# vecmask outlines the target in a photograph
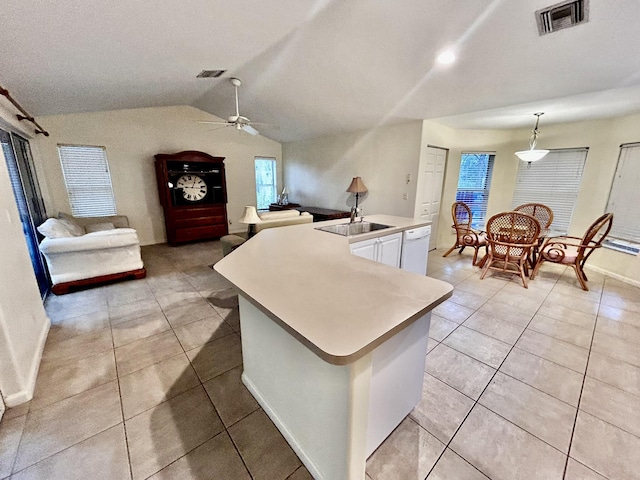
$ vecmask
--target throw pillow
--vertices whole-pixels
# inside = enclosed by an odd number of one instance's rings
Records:
[[[77,223],[74,217],[63,212],[59,212],[58,218],[67,228],[73,236],[80,236],[85,234],[85,229],[81,225]]]
[[[87,233],[91,233],[101,231],[111,230],[115,229],[115,227],[113,223],[109,222],[105,222],[101,223],[97,223],[89,225],[85,228]]]
[[[50,239],[71,237],[76,236],[70,232],[68,228],[61,220],[53,218],[49,218],[42,224],[37,228],[38,232]]]

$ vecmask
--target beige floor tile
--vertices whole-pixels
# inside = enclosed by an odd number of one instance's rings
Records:
[[[640,397],[629,393],[601,382],[592,378],[586,377],[580,404],[580,409],[628,432],[640,437]]]
[[[462,290],[480,295],[489,298],[503,288],[507,283],[506,281],[498,278],[488,276],[481,280],[479,277],[479,273],[470,277],[456,285],[456,290]]]
[[[446,445],[474,404],[473,400],[429,374],[425,374],[422,389],[422,398],[410,414],[411,418]]]
[[[240,338],[236,334],[232,334],[186,352],[192,365],[201,381],[205,382],[210,379],[242,364],[242,355]]]
[[[500,303],[507,306],[512,307],[512,310],[526,314],[530,317],[533,316],[540,307],[542,303],[542,300],[537,298],[526,296],[526,294],[508,292],[503,289],[491,298],[491,304]],[[528,291],[528,290],[521,287],[524,290]]]
[[[464,326],[511,345],[515,343],[525,327],[521,326],[500,319],[492,315],[477,311],[464,322]]]
[[[515,347],[510,353],[501,367],[500,371],[573,406],[577,408],[584,376],[570,369]]]
[[[174,331],[184,350],[190,350],[209,342],[228,335],[234,333],[233,329],[227,324],[224,321],[220,316],[213,312],[213,315],[204,318],[191,323],[174,328]]]
[[[564,295],[571,296],[587,300],[591,302],[600,302],[601,290],[595,282],[590,280],[588,283],[589,291],[583,291],[576,281],[573,285],[566,284],[563,282],[557,284],[553,289],[554,293],[558,293]]]
[[[268,480],[283,479],[298,469],[301,463],[275,426],[262,410],[258,410],[231,427],[228,431],[253,479],[258,480]]]
[[[154,314],[163,313],[158,302],[155,298],[148,298],[136,302],[123,304],[109,305],[109,317],[112,325],[133,320],[140,317],[143,317]]]
[[[203,297],[190,285],[185,289],[178,289],[172,286],[166,291],[156,292],[155,296],[163,311],[166,311],[171,309],[178,308],[183,305],[196,301]]]
[[[513,378],[498,372],[478,401],[484,406],[563,452],[567,454],[576,412],[576,408]]]
[[[498,368],[501,363],[509,352],[511,346],[505,343],[465,327],[461,326],[443,341],[444,344],[462,353],[464,353],[494,368]]]
[[[611,479],[622,480],[638,480],[638,465],[640,465],[640,438],[632,435],[581,410],[580,410],[577,418],[570,456],[598,473]]]
[[[164,312],[168,320],[172,327],[183,325],[199,320],[206,317],[209,317],[215,313],[209,303],[200,296],[196,298],[182,302],[175,306],[165,309]]]
[[[15,466],[13,471],[18,471],[44,459],[121,422],[122,418],[117,382],[113,381],[40,409],[31,410],[28,415]]]
[[[433,314],[435,314],[457,323],[461,323],[465,321],[474,311],[473,309],[454,303],[449,300],[447,300],[433,310]]]
[[[224,373],[213,378],[204,384],[206,390],[221,418],[225,426],[229,427],[246,416],[259,408],[258,403],[241,382],[242,366],[231,369]]]
[[[447,448],[427,478],[427,480],[489,480],[486,476],[451,450]]]
[[[589,364],[587,372],[587,376],[591,377],[635,395],[640,396],[640,367],[609,357],[609,356],[592,351],[589,360]]]
[[[472,276],[473,274],[472,272],[464,270],[448,270],[443,269],[430,275],[430,277],[438,279],[444,281],[453,285],[457,285],[459,283]],[[469,263],[471,263],[471,259],[469,259]]]
[[[478,291],[472,292],[456,288],[454,291],[450,301],[476,310],[485,303],[486,303],[489,298],[493,296],[493,294],[486,295],[480,294]]]
[[[632,343],[640,344],[640,327],[629,324],[608,319],[608,318],[600,316],[598,319],[596,326],[596,332],[619,338]]]
[[[557,304],[550,304],[544,303],[537,313],[547,317],[556,319],[573,325],[592,330],[595,323],[596,315],[592,313],[585,313]]]
[[[112,329],[113,341],[116,348],[136,341],[168,330],[171,328],[162,312],[158,312],[143,316],[137,318],[112,325]]]
[[[523,334],[515,346],[528,352],[546,359],[553,362],[571,369],[582,374],[585,372],[586,364],[589,351],[574,345],[528,329]]]
[[[477,399],[492,377],[496,370],[443,344],[440,344],[427,355],[425,367],[426,372],[442,381],[473,399]]]
[[[375,480],[388,480],[421,479],[425,478],[445,448],[444,444],[413,421],[406,418],[368,459],[366,469],[368,474]]]
[[[185,354],[181,353],[119,378],[123,410],[125,419],[130,418],[186,391],[196,386],[200,383]]]
[[[61,366],[71,362],[76,362],[91,355],[102,352],[108,351],[113,349],[111,333],[109,329],[103,329],[96,332],[74,336],[66,340],[51,344],[47,344],[44,349],[42,361],[40,367],[40,371]]]
[[[593,330],[584,328],[559,320],[539,314],[536,314],[527,328],[578,346],[586,349],[590,349],[591,339],[593,334]]]
[[[31,403],[31,409],[40,408],[116,379],[116,371],[114,353],[112,349],[104,352],[89,356],[77,361],[60,366],[47,369],[39,373],[33,397]]]
[[[199,386],[125,421],[132,470],[134,480],[147,477],[159,471],[188,452],[202,444],[222,431],[222,424],[203,388]]]
[[[565,480],[608,480],[602,476],[578,462],[571,458],[569,458],[565,476]]]
[[[437,341],[430,337],[428,338],[427,349],[427,353],[431,352],[436,346],[440,344],[441,343]]]
[[[598,303],[584,298],[566,295],[560,292],[552,291],[544,302],[544,305],[560,305],[583,313],[595,315],[598,311]]]
[[[3,418],[0,424],[0,478],[2,479],[7,477],[11,474],[13,465],[15,459],[26,422],[26,415],[9,419]]]
[[[530,321],[534,313],[530,313],[519,309],[515,306],[499,302],[491,298],[488,302],[478,309],[478,312],[488,315],[492,317],[525,327]]]
[[[429,331],[429,337],[439,342],[441,341],[460,325],[459,324],[438,315],[432,314],[430,326]]]
[[[2,418],[4,421],[8,420],[22,416],[27,414],[29,410],[31,402],[27,402],[11,408],[7,408]]]
[[[66,340],[77,335],[81,335],[90,333],[94,333],[109,327],[109,316],[107,312],[103,310],[61,320],[56,322],[52,322],[46,343],[51,344]]]
[[[638,314],[640,314],[640,300],[637,298],[633,299],[629,299],[624,297],[617,294],[609,294],[605,292],[602,296],[601,303],[604,305],[614,306],[614,307]]]
[[[293,474],[289,476],[286,480],[313,480],[312,476],[303,464],[302,466],[297,469]],[[369,478],[368,475],[367,478]]]
[[[118,375],[122,376],[183,352],[183,351],[173,331],[169,330],[137,341],[115,349],[116,359],[116,363],[118,370]]]
[[[640,367],[640,349],[637,344],[623,340],[617,337],[610,336],[600,332],[596,331],[593,341],[592,350],[594,352],[600,353],[616,359],[621,360],[636,366]]]
[[[250,480],[250,477],[241,459],[226,432],[222,432],[152,476],[149,480],[172,480],[176,479],[185,480],[216,479]]]
[[[152,299],[153,295],[145,279],[141,279],[137,280],[130,280],[109,285],[106,288],[107,300],[109,305],[119,305]]]
[[[640,315],[636,312],[630,312],[614,306],[604,305],[601,304],[599,309],[598,316],[624,323],[632,325],[636,327],[640,327]]]
[[[32,480],[36,479],[49,480],[82,480],[90,478],[109,480],[124,480],[130,478],[129,466],[123,425],[119,424],[105,431],[76,444],[67,449],[48,458],[14,475],[11,480]]]
[[[493,480],[562,480],[566,456],[529,433],[480,405],[476,405],[450,444],[451,449]]]

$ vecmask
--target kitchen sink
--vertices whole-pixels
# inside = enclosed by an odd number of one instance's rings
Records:
[[[316,229],[344,236],[351,236],[370,232],[389,228],[392,226],[369,222],[359,222],[348,223],[319,227]]]

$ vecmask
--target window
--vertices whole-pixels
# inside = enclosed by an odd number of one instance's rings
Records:
[[[271,158],[255,158],[255,165],[256,188],[257,206],[257,210],[263,210],[268,209],[270,204],[276,202],[277,195],[276,174],[276,160]]]
[[[473,219],[472,224],[472,228],[483,229],[486,221],[487,204],[495,155],[492,153],[462,153],[459,177],[456,197],[456,201],[467,203],[471,210]]]
[[[78,217],[110,216],[116,214],[116,208],[105,147],[70,145],[58,145],[58,150],[64,176],[65,183],[73,216]]]
[[[554,234],[567,234],[569,229],[575,204],[588,151],[587,147],[577,149],[562,149],[552,150],[541,160],[529,163],[519,162],[512,207],[528,203],[543,203],[552,209],[554,216],[553,222],[550,228]]]
[[[636,254],[640,251],[640,211],[637,207],[640,203],[640,162],[640,143],[621,146],[616,172],[614,177],[606,211],[614,214],[614,221],[610,234],[604,244],[620,251]]]

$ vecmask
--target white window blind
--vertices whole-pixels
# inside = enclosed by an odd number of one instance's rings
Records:
[[[614,220],[610,236],[611,237],[630,242],[640,245],[640,211],[638,207],[640,203],[640,144],[621,146],[616,172],[614,177],[606,211],[614,214]]]
[[[116,214],[116,209],[106,151],[105,147],[70,145],[59,145],[58,150],[70,203],[72,216],[79,217],[109,216]]]
[[[268,209],[270,204],[276,202],[277,193],[276,180],[276,160],[269,158],[255,158],[255,165],[256,188],[257,206],[258,210]]]
[[[464,152],[461,156],[461,163],[456,196],[456,201],[465,203],[470,207],[472,214],[472,228],[483,229],[486,222],[486,217],[487,205],[495,156],[493,153],[476,153]]]
[[[566,234],[569,230],[575,204],[580,186],[584,166],[588,151],[587,147],[577,149],[567,149],[551,150],[543,159],[529,164],[521,161],[519,165],[512,205],[514,208],[520,205],[528,203],[541,203],[551,208],[554,215],[553,223],[550,228],[552,232]]]

